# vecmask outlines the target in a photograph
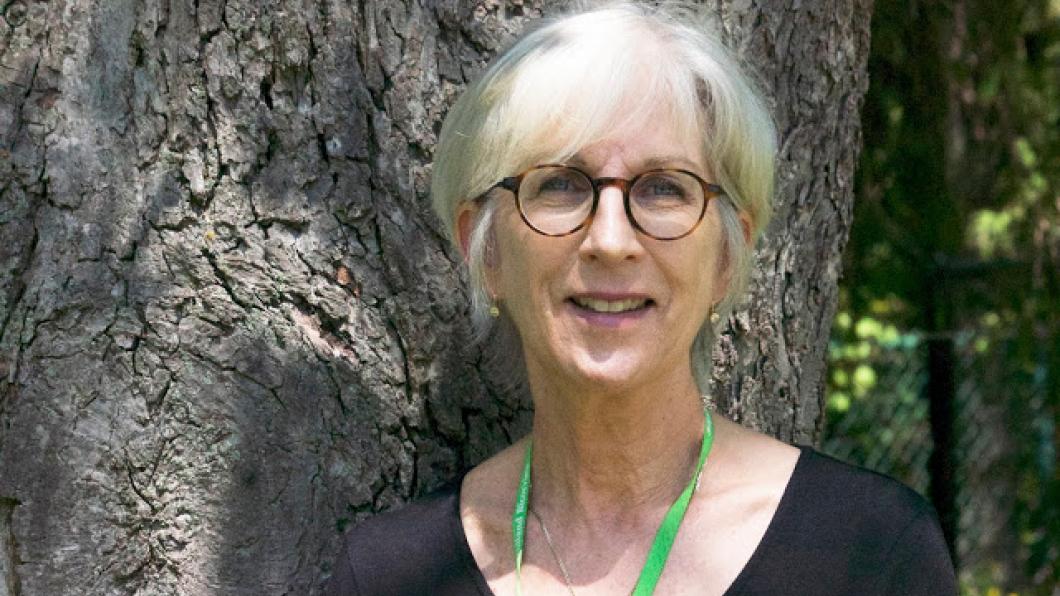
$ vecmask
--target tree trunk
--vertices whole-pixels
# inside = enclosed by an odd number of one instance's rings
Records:
[[[0,594],[272,594],[313,592],[328,574],[341,531],[350,523],[427,491],[526,432],[530,418],[529,401],[471,344],[459,261],[428,208],[428,176],[438,124],[454,97],[513,33],[553,4],[530,0],[345,2],[294,0],[15,0],[2,3],[0,33]],[[759,251],[752,296],[719,349],[717,404],[725,412],[786,439],[813,441],[820,420],[824,353],[834,306],[840,254],[849,225],[871,2],[732,2],[719,2],[725,23],[772,95],[783,139],[777,217]]]
[[[745,424],[791,442],[810,444],[819,438],[823,417],[826,351],[836,305],[842,253],[852,221],[854,170],[861,144],[860,110],[868,84],[867,68],[872,0],[826,1],[729,0],[718,8],[734,45],[760,77],[761,84],[769,96],[781,139],[774,218],[758,247],[748,300],[743,310],[733,317],[730,333],[722,338],[715,352],[715,399],[720,409]]]

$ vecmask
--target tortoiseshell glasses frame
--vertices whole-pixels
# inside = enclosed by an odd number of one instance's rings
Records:
[[[500,188],[513,193],[521,217],[525,224],[537,233],[551,237],[560,237],[572,234],[588,226],[596,212],[602,190],[608,186],[616,186],[622,191],[625,213],[633,228],[649,237],[659,240],[676,240],[691,234],[702,220],[710,200],[725,194],[720,186],[707,182],[693,172],[684,169],[662,168],[646,170],[629,179],[614,177],[602,177],[594,178],[579,168],[563,164],[540,164],[517,175],[502,179],[477,198],[481,201],[495,189]],[[524,181],[547,170],[570,176],[560,182],[565,183],[586,183],[577,189],[566,191],[570,196],[564,198],[576,200],[560,207],[569,211],[564,217],[578,217],[580,212],[584,210],[590,186],[592,191],[591,204],[584,217],[579,220],[573,219],[559,230],[542,229],[542,222],[538,221],[535,226],[534,218],[520,193]],[[634,189],[643,188],[637,184],[651,181],[680,186],[692,194],[681,207],[685,212],[677,214],[682,218],[674,232],[661,233],[647,229],[652,227],[650,207],[637,206],[642,218],[648,219],[647,226],[638,220],[631,198]],[[659,209],[660,217],[673,215],[674,209],[669,205],[666,209]],[[673,186],[662,190],[672,193]]]

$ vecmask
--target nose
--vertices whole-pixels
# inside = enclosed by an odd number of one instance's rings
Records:
[[[626,213],[622,191],[618,186],[608,185],[601,189],[598,204],[580,248],[583,257],[590,259],[617,262],[637,259],[643,252],[644,248]]]

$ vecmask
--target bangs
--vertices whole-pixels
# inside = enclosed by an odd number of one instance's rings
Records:
[[[496,160],[489,169],[514,175],[536,164],[565,162],[584,148],[626,131],[645,126],[669,126],[679,135],[702,142],[702,107],[688,98],[697,98],[695,76],[657,38],[640,31],[629,31],[632,25],[616,21],[614,28],[599,22],[583,23],[573,19],[560,30],[551,32],[553,39],[521,57],[520,66],[503,79],[493,82],[497,100],[485,128],[492,133],[482,140],[483,158]]]

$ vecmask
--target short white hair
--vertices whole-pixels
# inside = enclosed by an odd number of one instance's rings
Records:
[[[663,111],[678,129],[697,135],[715,179],[726,195],[716,200],[724,234],[723,252],[729,278],[728,294],[714,309],[725,318],[745,290],[753,243],[770,218],[777,133],[765,103],[734,54],[723,45],[713,20],[702,8],[671,2],[656,6],[635,2],[608,2],[539,21],[491,64],[484,74],[467,88],[445,118],[435,153],[431,190],[434,209],[455,242],[459,242],[455,218],[464,203],[478,198],[499,181],[540,163],[562,163],[623,125],[640,122]],[[486,288],[485,269],[497,202],[486,200],[473,224],[467,253],[472,302],[472,319],[480,338],[489,336],[495,321],[488,316],[490,301]],[[701,391],[709,384],[711,353],[716,331],[709,321],[704,322],[691,349],[692,368]],[[751,229],[744,231],[741,214]]]

